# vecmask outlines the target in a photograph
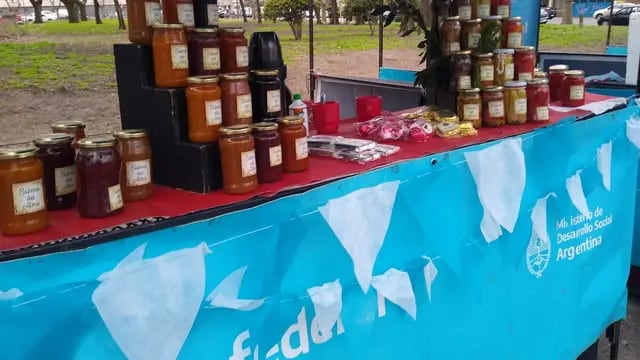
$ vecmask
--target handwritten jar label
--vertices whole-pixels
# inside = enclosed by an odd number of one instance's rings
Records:
[[[203,66],[204,70],[218,70],[221,68],[220,57],[220,48],[203,48]]]
[[[489,17],[490,15],[490,5],[484,4],[479,4],[478,7],[478,18],[482,18]]]
[[[509,81],[514,79],[515,73],[515,67],[513,63],[509,63],[505,65],[505,81]]]
[[[108,188],[108,195],[111,212],[119,209],[123,207],[123,202],[120,184],[115,185]]]
[[[522,46],[522,33],[518,32],[510,32],[509,34],[508,32],[507,43],[507,47],[510,48],[517,48]]]
[[[282,164],[282,152],[281,147],[279,144],[278,146],[274,146],[269,148],[269,152],[270,166],[272,167],[277,166]]]
[[[584,97],[584,86],[582,85],[573,85],[571,86],[570,87],[570,100],[582,100]]]
[[[533,76],[533,74],[529,72],[525,72],[523,73],[519,73],[518,76],[518,80],[521,81],[527,81],[532,80]]]
[[[460,43],[458,42],[453,42],[449,43],[449,51],[451,52],[455,52],[460,51]]]
[[[239,95],[236,97],[237,111],[237,118],[240,119],[248,118],[252,117],[252,103],[250,94],[243,95]]]
[[[193,26],[195,25],[194,18],[194,14],[193,5],[191,4],[177,4],[178,19],[179,20],[177,21],[185,26]]]
[[[509,18],[510,16],[510,6],[508,5],[500,5],[498,6],[497,7],[497,15],[498,15],[504,18]]]
[[[472,89],[471,88],[471,76],[467,75],[463,75],[459,77],[458,84],[458,90]]]
[[[504,101],[500,100],[498,101],[492,101],[488,102],[489,117],[496,118],[504,117]]]
[[[23,215],[37,212],[45,210],[45,206],[44,193],[42,179],[20,183],[12,184],[12,189],[14,209],[14,215]]]
[[[189,65],[188,60],[188,50],[187,45],[171,45],[171,57],[172,69],[179,70],[188,69]]]
[[[151,183],[151,164],[150,159],[144,159],[146,160],[130,161],[126,162],[126,179],[128,187],[146,185]]]
[[[524,99],[515,99],[514,101],[514,105],[515,113],[519,115],[522,115],[527,113],[527,100],[526,98]]]
[[[249,62],[248,51],[248,47],[246,46],[237,46],[236,49],[236,63],[238,67],[244,67],[248,66]]]
[[[215,100],[211,101],[205,101],[205,110],[206,126],[213,126],[218,125],[222,123],[221,100]]]
[[[76,165],[71,165],[66,167],[56,168],[54,170],[55,192],[56,196],[62,196],[70,194],[76,191]]]
[[[208,4],[207,7],[207,11],[208,25],[214,26],[218,26],[219,22],[219,17],[218,8],[217,4]]]
[[[493,81],[494,79],[494,67],[491,65],[483,65],[481,66],[480,67],[480,81]]]
[[[296,138],[295,142],[296,156],[296,160],[300,160],[304,159],[308,157],[308,148],[307,137]]]
[[[468,38],[469,47],[470,49],[474,49],[478,47],[481,39],[481,34],[479,33],[469,33]]]
[[[464,5],[458,7],[458,15],[461,21],[470,20],[471,18],[472,13],[470,5],[464,6]]]
[[[267,112],[271,113],[276,112],[280,112],[281,110],[281,105],[280,90],[269,90],[266,92],[267,106]]]
[[[464,121],[480,120],[480,105],[478,104],[465,104],[463,107],[463,113]]]
[[[536,120],[539,121],[548,121],[549,119],[549,107],[547,106],[541,106],[536,108],[537,117]]]
[[[242,177],[247,177],[256,175],[257,171],[256,164],[255,153],[254,149],[249,151],[241,152],[241,167]]]
[[[149,26],[154,25],[152,24],[162,23],[162,17],[161,6],[159,2],[145,2],[145,11],[146,25]]]

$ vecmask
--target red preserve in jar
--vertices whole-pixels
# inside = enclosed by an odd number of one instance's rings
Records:
[[[224,28],[220,30],[220,43],[221,63],[222,73],[243,73],[249,71],[248,43],[245,37],[245,30],[242,28]]]
[[[162,10],[163,14],[164,22],[168,24],[181,24],[187,27],[192,27],[195,25],[193,4],[192,0],[162,0]]]
[[[565,76],[565,72],[569,70],[569,66],[567,65],[559,64],[550,66],[548,71],[549,75],[550,97],[550,101],[561,101],[562,96],[562,87],[564,82]]]
[[[253,123],[253,134],[255,143],[255,147],[258,181],[261,183],[266,183],[278,181],[282,178],[282,153],[281,142],[278,130],[278,124],[274,122]]]
[[[219,42],[216,29],[210,28],[191,28],[187,30],[188,55],[189,69],[189,75],[192,76],[218,75],[221,68],[221,64]]]
[[[527,122],[537,122],[546,121],[550,120],[549,111],[550,91],[549,86],[549,82],[547,79],[537,78],[539,79],[534,79],[528,82],[527,91]]]
[[[536,57],[535,48],[528,46],[523,46],[515,49],[514,59],[515,75],[518,81],[528,81],[533,79],[534,70],[535,70]]]
[[[571,70],[569,71],[565,71],[565,78],[562,89],[562,105],[569,107],[578,107],[585,104],[585,82],[584,71],[580,70]]]

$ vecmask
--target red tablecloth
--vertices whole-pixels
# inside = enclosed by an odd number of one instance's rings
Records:
[[[229,195],[219,191],[204,195],[158,186],[153,197],[149,200],[127,204],[120,214],[102,219],[92,220],[80,218],[76,209],[54,212],[50,212],[50,226],[42,232],[23,236],[8,236],[0,235],[0,252],[4,251],[93,232],[145,218],[156,217],[175,217],[206,209],[237,203],[258,196],[271,196],[285,190],[315,184],[333,179],[345,177],[397,162],[407,160],[516,135],[522,134],[570,116],[580,116],[588,114],[582,110],[568,113],[550,112],[550,123],[534,124],[530,123],[518,126],[506,126],[498,128],[481,128],[477,136],[451,139],[433,138],[425,143],[412,143],[398,142],[393,144],[401,146],[401,151],[391,156],[362,165],[329,158],[313,157],[309,158],[309,171],[297,174],[285,174],[283,180],[272,184],[262,184],[256,192],[242,195]],[[340,134],[346,136],[356,136],[351,122],[346,121],[341,125]],[[608,99],[611,97],[587,93],[587,102],[594,102]]]

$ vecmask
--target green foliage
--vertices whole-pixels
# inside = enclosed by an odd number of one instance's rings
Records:
[[[265,18],[275,20],[282,18],[288,23],[293,33],[296,40],[300,40],[302,37],[302,23],[306,15],[305,11],[308,10],[308,2],[305,0],[267,0],[264,9],[264,14]]]
[[[491,52],[496,49],[501,47],[501,41],[502,27],[500,24],[492,22],[483,28],[478,46],[478,53],[487,53]]]
[[[364,19],[368,19],[371,13],[378,4],[378,0],[345,0],[343,3],[343,11],[342,15],[346,17],[355,17],[360,16]]]

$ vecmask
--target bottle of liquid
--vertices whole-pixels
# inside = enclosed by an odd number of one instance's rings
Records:
[[[293,98],[293,102],[289,107],[289,115],[300,116],[303,120],[304,126],[309,134],[308,115],[307,105],[303,102],[300,94],[295,94]]]

